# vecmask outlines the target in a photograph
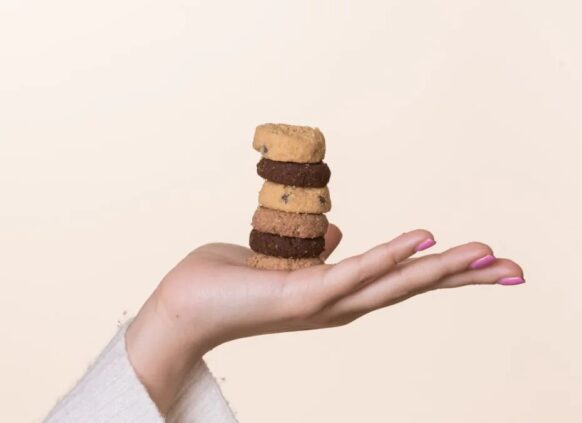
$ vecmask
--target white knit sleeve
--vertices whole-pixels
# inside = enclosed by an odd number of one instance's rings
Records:
[[[65,397],[60,400],[46,418],[43,423],[130,423],[134,422],[147,423],[162,423],[166,421],[160,414],[156,406],[139,380],[128,358],[125,345],[125,332],[130,322],[126,322],[120,329],[80,380]],[[227,423],[237,423],[218,386],[202,360],[191,371],[176,403],[168,415],[167,421],[175,423],[184,422]]]
[[[188,376],[187,380],[175,403],[169,411],[166,422],[171,423],[195,423],[199,422],[208,423],[237,423],[237,420],[222,393],[219,386],[207,367],[204,361],[200,360],[193,368]]]

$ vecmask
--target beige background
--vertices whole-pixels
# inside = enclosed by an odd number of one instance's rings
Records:
[[[430,294],[373,314],[348,327],[325,331],[278,335],[238,341],[214,350],[207,358],[242,422],[528,422],[579,422],[582,418],[581,283],[578,264],[582,255],[581,188],[582,33],[579,1],[341,1],[233,2],[102,0],[97,2],[1,0],[0,15],[0,421],[38,421],[78,377],[114,333],[117,320],[133,314],[169,268],[193,247],[214,240],[245,243],[260,181],[253,170],[259,156],[250,148],[254,125],[268,121],[318,125],[327,136],[334,208],[329,217],[343,228],[346,238],[334,259],[343,258],[409,229],[424,227],[434,231],[441,249],[473,239],[490,243],[499,256],[513,257],[524,266],[528,283],[520,287],[475,287]]]

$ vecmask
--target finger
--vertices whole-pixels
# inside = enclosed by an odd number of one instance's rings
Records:
[[[405,263],[383,277],[354,293],[343,298],[334,305],[336,313],[363,313],[398,302],[418,293],[434,288],[437,283],[446,277],[469,270],[473,267],[485,267],[491,264],[495,259],[489,246],[481,243],[473,242],[452,248],[442,253],[430,255]]]
[[[343,235],[339,228],[333,224],[329,224],[327,231],[325,235],[325,248],[320,256],[322,260],[326,260],[333,252],[337,247],[342,239]]]
[[[417,252],[427,248],[435,244],[432,234],[425,230],[415,230],[403,234],[389,242],[377,246],[362,254],[345,259],[335,265],[328,267],[323,276],[322,283],[319,287],[320,299],[328,303],[355,290],[360,288],[363,284],[381,277],[395,267],[398,263]]]
[[[497,259],[494,263],[487,267],[479,270],[471,270],[451,275],[440,280],[434,288],[453,288],[467,285],[488,284],[513,285],[524,283],[523,272],[522,268],[516,263],[508,259]]]

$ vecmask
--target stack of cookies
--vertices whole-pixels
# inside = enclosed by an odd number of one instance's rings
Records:
[[[325,246],[324,236],[327,230],[328,222],[324,214],[331,209],[331,202],[327,184],[330,178],[330,171],[327,165],[322,162],[325,154],[325,140],[323,134],[316,128],[278,124],[264,124],[256,128],[253,144],[254,149],[262,153],[262,158],[257,165],[257,172],[265,181],[259,194],[259,206],[253,217],[249,244],[254,253],[250,256],[248,264],[253,267],[263,269],[292,270],[322,264],[320,256]]]

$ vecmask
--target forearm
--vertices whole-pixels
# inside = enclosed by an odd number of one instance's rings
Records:
[[[177,330],[173,319],[180,319],[179,315],[169,316],[165,310],[161,310],[154,293],[143,306],[128,328],[125,337],[128,357],[139,378],[162,414],[166,415],[176,400],[179,393],[183,388],[188,375],[193,367],[202,360],[202,356],[208,349],[190,336],[187,341]]]

